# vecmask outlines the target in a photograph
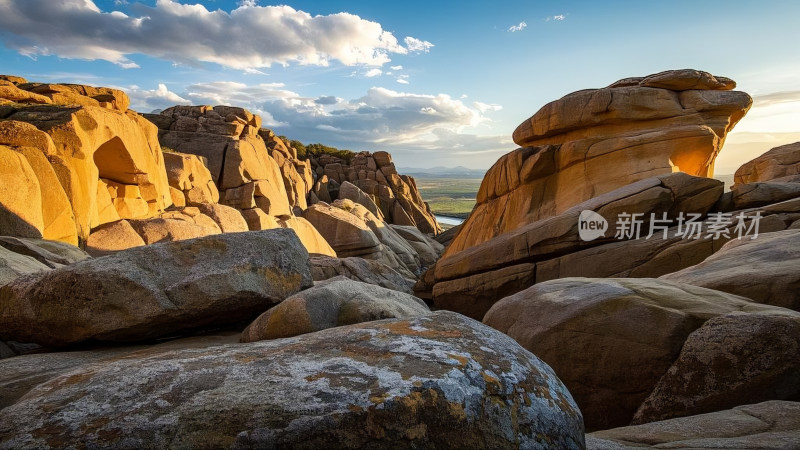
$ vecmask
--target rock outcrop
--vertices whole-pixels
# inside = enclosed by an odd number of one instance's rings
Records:
[[[634,448],[677,449],[675,448],[691,449],[771,449],[778,450],[800,447],[800,403],[788,401],[770,401],[757,404],[742,406],[723,411],[638,425],[599,431],[586,435],[586,448],[590,450],[614,450]]]
[[[513,136],[516,143],[523,147],[504,156],[487,172],[478,193],[476,206],[449,247],[449,255],[544,218],[561,214],[576,204],[637,181],[678,171],[697,176],[707,177],[713,173],[713,163],[728,133],[749,109],[752,99],[745,92],[731,91],[735,84],[730,80],[691,69],[664,72],[646,77],[624,79],[606,88],[578,91],[546,105],[516,129]]]
[[[354,280],[410,294],[413,293],[413,283],[398,272],[385,264],[373,260],[369,260],[357,257],[335,258],[324,256],[311,256],[312,274],[314,281],[321,281],[340,276]]]
[[[246,342],[290,337],[336,327],[392,318],[407,319],[431,313],[423,301],[411,295],[377,286],[356,281],[343,277],[336,277],[316,284],[312,287],[290,297],[261,315],[243,331],[241,341]]]
[[[48,271],[19,278],[0,288],[0,340],[32,342],[55,347],[91,340],[99,341],[126,342],[178,335],[183,332],[209,326],[220,326],[253,319],[271,306],[312,285],[308,254],[292,231],[270,230],[254,233],[233,233],[177,242],[170,242],[131,249],[101,258],[91,259]]]
[[[386,152],[359,152],[349,161],[325,153],[310,161],[317,177],[313,191],[316,199],[330,203],[340,198],[360,202],[363,194],[367,194],[381,214],[372,213],[391,224],[415,226],[424,233],[439,234],[442,230],[427,203],[423,201],[413,177],[398,174],[390,155]],[[355,192],[347,186],[343,195],[340,192],[341,186],[346,182],[359,188],[362,194]],[[371,210],[371,203],[366,201],[364,206]]]
[[[587,429],[601,429],[630,424],[634,414],[677,359],[691,333],[701,327],[708,319],[736,312],[749,324],[759,323],[761,314],[800,320],[800,314],[780,308],[754,303],[745,298],[708,289],[653,279],[606,279],[566,278],[542,283],[500,301],[485,315],[484,323],[509,335],[526,348],[550,364],[571,392],[583,413]],[[709,360],[696,365],[708,365],[705,370],[712,374],[725,372],[726,367],[713,368],[717,361]],[[787,338],[785,345],[774,352],[796,352],[796,344],[789,344],[792,338]],[[776,340],[751,339],[750,344],[755,348],[768,345]],[[784,370],[786,366],[765,364],[764,372]],[[685,380],[690,372],[682,371],[674,374],[675,379]],[[719,340],[733,339],[733,335],[717,336]],[[785,378],[769,386],[780,388]]]
[[[123,92],[113,89],[74,85],[27,83],[23,80],[15,83],[14,90],[34,93],[50,100],[40,105],[22,104],[19,99],[10,98],[0,113],[0,144],[12,149],[25,160],[3,167],[13,167],[17,177],[24,176],[27,165],[30,170],[24,184],[11,193],[15,200],[10,201],[0,193],[0,221],[6,229],[7,210],[29,225],[28,236],[62,241],[74,244],[87,239],[92,229],[104,224],[122,219],[136,219],[149,217],[165,210],[172,202],[163,159],[155,126],[128,108],[129,100]],[[21,201],[26,201],[25,212],[13,209]],[[24,236],[16,226],[14,235]]]
[[[734,179],[735,184],[741,184],[770,181],[800,181],[800,142],[784,145],[772,149],[758,157],[744,164],[735,172]]]
[[[584,448],[582,417],[572,398],[551,369],[506,336],[479,323],[450,312],[441,312],[410,320],[388,320],[336,328],[293,338],[252,343],[166,350],[141,351],[98,363],[81,365],[41,383],[0,412],[0,447],[63,447],[79,441],[96,447],[287,447],[472,447],[477,443],[492,448]]]

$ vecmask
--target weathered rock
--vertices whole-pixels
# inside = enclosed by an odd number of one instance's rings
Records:
[[[219,227],[223,233],[239,232],[248,231],[248,225],[241,212],[231,207],[216,203],[206,203],[197,206],[200,212],[206,216],[210,217]]]
[[[615,230],[611,224],[604,237],[586,242],[579,237],[579,218],[582,211],[593,211],[613,224],[621,213],[640,213],[642,236],[648,235],[651,213],[660,220],[665,213],[671,225],[680,213],[687,214],[695,213],[703,215],[713,207],[722,193],[722,183],[716,180],[694,177],[680,172],[639,181],[579,204],[557,216],[533,222],[518,229],[462,251],[457,250],[457,242],[468,242],[470,229],[463,226],[435,267],[434,303],[437,307],[461,312],[475,318],[481,318],[492,304],[504,296],[512,294],[533,284],[537,277],[533,265],[590,247],[596,247],[614,241]]]
[[[450,228],[435,236],[434,239],[445,247],[449,246],[455,236],[459,231],[462,225],[457,225]]]
[[[335,258],[337,254],[325,239],[313,225],[305,219],[301,217],[292,217],[288,218],[282,218],[278,220],[278,225],[283,228],[288,228],[294,230],[305,247],[310,254],[331,256]]]
[[[413,283],[398,272],[385,264],[375,261],[357,257],[339,258],[333,258],[325,256],[311,256],[312,276],[315,281],[322,281],[339,276],[343,276],[350,279],[406,293],[412,294]]]
[[[418,228],[412,226],[390,225],[393,230],[409,243],[419,256],[420,260],[420,267],[422,271],[433,265],[439,258],[444,251],[444,246],[432,238],[420,232]]]
[[[340,185],[338,199],[348,199],[365,207],[380,220],[384,220],[384,215],[375,203],[373,199],[356,186],[349,182],[346,181]]]
[[[757,302],[783,307],[800,311],[800,230],[787,230],[778,232],[759,234],[756,239],[746,238],[729,242],[713,255],[701,263],[659,278],[704,287],[743,296]]]
[[[629,424],[635,412],[678,356],[687,337],[708,319],[731,312],[771,312],[780,309],[751,302],[745,298],[693,286],[653,279],[608,279],[566,278],[539,284],[500,301],[485,315],[484,323],[507,334],[551,365],[568,388],[583,412],[587,429],[600,429]]]
[[[48,266],[29,256],[19,254],[0,246],[0,286],[4,285],[24,275],[40,272],[50,269]]]
[[[186,205],[194,206],[217,203],[220,196],[217,188],[208,169],[200,158],[195,155],[169,152],[164,152],[164,157],[167,174],[170,186],[183,192]]]
[[[731,192],[732,209],[739,210],[776,203],[794,198],[800,197],[800,183],[786,182],[754,182],[756,183],[738,184],[734,185]]]
[[[299,290],[312,286],[307,254],[294,233],[282,230],[272,230],[262,232],[224,234],[186,241],[165,243],[131,249],[102,258],[92,259],[16,280],[0,289],[0,339],[60,346],[88,340],[111,341],[131,341],[174,335],[186,330],[228,324],[252,318]]]
[[[646,447],[660,449],[701,449],[769,449],[780,450],[800,447],[800,403],[784,401],[770,401],[757,404],[737,407],[729,410],[626,427],[600,431],[585,435],[587,449],[598,450],[613,450]]]
[[[664,72],[641,80],[638,84],[625,83],[621,86],[579,91],[547,104],[514,131],[514,142],[523,147],[504,156],[487,172],[478,194],[475,208],[451,246],[456,252],[538,220],[560,214],[576,204],[640,180],[679,171],[705,178],[713,173],[713,162],[723,143],[726,135],[748,110],[753,100],[746,93],[719,89],[730,89],[730,84],[703,72],[682,70]]]
[[[29,256],[51,268],[59,267],[65,265],[88,259],[90,256],[79,248],[64,242],[30,238],[21,238],[4,236],[0,236],[0,246],[18,254]]]
[[[94,229],[87,240],[87,252],[93,256],[103,256],[123,250],[146,245],[145,242],[127,220],[121,220],[116,222],[108,223]]]
[[[403,319],[429,314],[430,311],[423,301],[411,295],[382,287],[356,281],[343,277],[338,277],[314,284],[313,287],[286,299],[260,316],[243,331],[241,342],[250,342],[296,336],[335,327],[392,318]]]
[[[163,218],[157,218],[142,220],[130,220],[129,223],[146,244],[177,241],[219,234],[221,230],[206,226],[200,225],[185,216],[178,218],[168,216]]]
[[[163,352],[142,353],[77,369],[37,386],[12,405],[0,411],[0,445],[8,447],[64,447],[80,441],[102,447],[129,448],[202,445],[209,447],[472,447],[477,442],[492,448],[583,448],[583,429],[580,412],[552,370],[506,336],[454,313],[440,312],[411,320],[389,320],[342,327],[288,339]]]
[[[678,357],[634,415],[633,423],[637,424],[722,410],[737,406],[771,400],[783,400],[796,398],[800,393],[800,313],[786,310],[760,314],[748,314],[732,313],[711,319],[688,337]]]
[[[780,181],[785,178],[793,178],[800,175],[800,142],[773,148],[767,152],[741,166],[736,172],[734,176],[734,180],[735,184],[743,184],[770,181]]]
[[[41,189],[35,173],[24,156],[5,146],[0,146],[0,177],[3,181],[0,185],[0,233],[13,236],[41,238],[44,225],[42,214],[42,198]]]
[[[278,228],[279,225],[275,218],[269,215],[259,208],[243,209],[242,214],[250,230],[255,231]]]

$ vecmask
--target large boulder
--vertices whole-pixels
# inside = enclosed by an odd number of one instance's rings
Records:
[[[398,272],[385,264],[375,261],[357,257],[335,258],[324,256],[311,256],[312,276],[315,281],[321,281],[340,276],[354,280],[410,294],[413,292],[413,282],[406,278]]]
[[[720,150],[727,134],[749,109],[752,99],[745,92],[729,91],[735,84],[730,81],[718,84],[719,77],[693,70],[669,71],[643,78],[622,80],[606,88],[578,91],[546,105],[517,128],[513,135],[514,141],[522,147],[500,158],[485,176],[478,193],[476,206],[450,247],[454,251],[465,249],[538,220],[560,214],[578,203],[640,180],[679,171],[705,178],[712,175],[714,159]]]
[[[741,240],[735,239],[725,245],[717,252],[698,264],[670,274],[663,275],[661,279],[685,283],[731,293],[749,298],[756,302],[779,306],[800,311],[800,230],[790,230],[759,234],[757,238],[748,237]]]
[[[280,218],[277,223],[280,227],[294,230],[305,247],[310,254],[331,256],[335,258],[337,255],[336,253],[327,241],[311,223],[302,217],[291,217],[287,218]]]
[[[158,244],[130,249],[106,257],[86,260],[50,271],[17,279],[0,289],[0,339],[33,342],[49,346],[62,346],[88,340],[123,342],[170,336],[206,326],[219,326],[252,319],[272,305],[299,291],[312,285],[307,253],[294,233],[284,230],[272,230],[262,232],[222,234],[204,238]]]
[[[406,319],[431,313],[429,309],[422,300],[408,294],[361,282],[342,277],[339,277],[317,283],[313,287],[288,298],[260,316],[243,331],[241,341],[246,342],[296,336],[335,327],[391,318]]]
[[[745,298],[693,286],[653,279],[606,279],[567,278],[539,284],[500,301],[485,315],[484,323],[507,334],[553,367],[575,398],[582,411],[588,429],[600,429],[629,424],[635,412],[678,356],[688,336],[708,319],[735,311],[752,312],[773,312],[781,309],[754,303]]]
[[[219,192],[208,169],[200,158],[195,155],[172,152],[164,152],[164,158],[170,187],[177,189],[183,193],[186,205],[195,206],[217,203],[219,199]]]
[[[16,279],[24,275],[45,271],[50,269],[47,265],[29,256],[19,254],[0,246],[0,286],[7,284]]]
[[[93,256],[103,256],[123,250],[146,245],[146,243],[129,222],[125,220],[119,220],[119,221],[108,223],[95,228],[89,236],[86,245],[87,252]]]
[[[494,302],[536,283],[539,264],[584,249],[636,238],[637,236],[620,236],[616,240],[613,222],[623,213],[641,215],[641,238],[647,236],[651,217],[661,219],[665,213],[671,227],[680,214],[699,214],[703,216],[715,205],[724,190],[722,182],[712,179],[695,177],[680,172],[639,181],[583,202],[559,215],[530,223],[518,229],[462,251],[457,251],[453,241],[436,264],[433,298],[437,307],[453,310],[477,319],[481,318]],[[582,240],[578,222],[584,211],[592,211],[608,222],[608,228],[602,236],[592,240]],[[457,238],[470,232],[462,226]],[[615,265],[605,265],[611,269]]]
[[[800,313],[786,310],[760,314],[732,313],[710,319],[702,327],[690,334],[683,347],[679,356],[636,412],[633,423],[637,424],[728,409],[735,406],[771,400],[797,399],[800,394]]]
[[[760,156],[744,164],[735,172],[734,181],[737,185],[757,182],[791,180],[797,181],[800,176],[800,142],[773,148]]]
[[[584,448],[584,435],[580,411],[552,370],[505,335],[455,313],[439,312],[410,320],[394,319],[336,328],[288,339],[168,351],[146,351],[109,361],[82,366],[36,386],[10,406],[0,410],[0,445],[6,447],[61,447],[84,443],[89,446],[123,448],[164,447],[247,447],[316,448],[473,447],[478,443],[490,448]]]

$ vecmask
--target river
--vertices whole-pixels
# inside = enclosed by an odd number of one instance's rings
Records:
[[[465,219],[458,218],[454,217],[435,215],[436,220],[440,223],[454,226],[459,225],[463,223]]]

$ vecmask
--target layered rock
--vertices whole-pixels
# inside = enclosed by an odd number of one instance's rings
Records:
[[[736,312],[741,324],[756,325],[766,316],[798,321],[800,314],[780,308],[754,303],[745,298],[708,289],[654,279],[610,279],[567,278],[542,283],[500,301],[485,315],[484,323],[507,334],[551,365],[576,399],[589,430],[628,425],[636,412],[686,347],[694,338],[689,335],[713,318]],[[692,374],[707,373],[709,377],[746,377],[752,375],[727,371],[731,367],[721,359],[710,358],[687,367],[697,371],[681,370],[672,374],[674,381],[685,384]],[[776,382],[764,381],[778,391],[793,373],[792,365],[785,365],[781,359],[774,357],[761,367],[762,373],[787,372]],[[750,334],[751,351],[778,342],[763,335]],[[788,336],[774,353],[796,354],[796,343]],[[739,344],[730,344],[724,348],[709,350],[720,358]],[[721,341],[736,339],[736,332],[716,336]],[[726,331],[712,325],[713,331]]]
[[[158,126],[161,145],[185,153],[196,155],[205,159],[212,178],[220,193],[220,203],[242,210],[259,209],[269,216],[276,217],[293,215],[280,166],[270,154],[260,134],[261,118],[244,109],[225,106],[173,106],[156,115],[150,114],[144,115]],[[250,225],[261,224],[261,221],[247,220]],[[254,217],[254,213],[245,213],[245,217]]]
[[[285,188],[289,197],[289,204],[302,210],[307,208],[307,197],[313,186],[314,181],[311,166],[311,162],[308,160],[303,161],[298,158],[296,150],[289,145],[276,135],[270,130],[263,128],[259,130],[259,134],[264,141],[270,154],[279,166]]]
[[[560,214],[578,203],[640,180],[679,171],[692,175],[706,177],[713,173],[713,163],[728,133],[750,107],[752,100],[746,93],[730,90],[736,85],[730,80],[693,70],[667,71],[647,77],[624,79],[606,88],[579,91],[547,104],[514,131],[514,142],[523,147],[504,156],[488,171],[478,193],[476,206],[449,248],[449,254],[465,249],[538,220]]]
[[[194,447],[267,447],[472,447],[477,442],[492,448],[584,448],[582,417],[572,398],[551,369],[503,334],[451,312],[441,312],[411,320],[389,320],[335,328],[299,337],[245,344],[214,344],[199,348],[141,351],[118,358],[75,367],[40,384],[0,412],[0,447],[62,447],[81,442],[100,447]]]
[[[413,292],[413,283],[397,271],[383,263],[358,257],[334,258],[326,256],[311,256],[312,276],[315,281],[321,281],[340,276],[354,280],[410,294]]]
[[[21,232],[18,225],[11,229],[16,236],[26,236],[41,237],[77,244],[79,239],[86,240],[92,229],[106,223],[128,218],[145,218],[159,213],[172,204],[164,163],[155,127],[136,113],[127,109],[129,102],[127,96],[119,90],[86,86],[27,83],[18,82],[14,89],[28,91],[49,99],[51,104],[32,106],[15,102],[4,105],[0,116],[0,143],[12,148],[25,159],[30,168],[24,184],[11,193],[15,200],[0,199],[5,208],[29,225],[28,233]],[[18,160],[14,170],[20,176],[25,173],[25,164]],[[24,198],[27,204],[23,213],[13,209]]]
[[[777,147],[772,149],[758,157],[744,164],[735,172],[734,181],[737,184],[741,184],[770,181],[800,181],[800,142]]]
[[[235,233],[134,248],[107,257],[87,260],[41,273],[19,278],[0,288],[0,340],[34,342],[49,346],[62,346],[88,340],[123,342],[170,336],[206,326],[219,326],[252,319],[272,305],[299,291],[312,285],[307,253],[294,233],[286,230],[271,230],[255,233]]]
[[[260,316],[243,331],[241,341],[249,342],[295,336],[341,326],[392,318],[406,319],[431,313],[423,301],[411,295],[377,286],[348,279],[343,276],[317,283],[312,287],[286,299]]]
[[[800,447],[800,403],[789,401],[770,401],[757,404],[742,406],[723,411],[638,425],[595,432],[586,435],[586,448],[593,450],[616,450],[626,448],[686,448],[773,449],[777,450]]]
[[[615,230],[606,230],[606,236],[586,242],[579,237],[579,217],[583,210],[595,212],[612,223],[620,213],[640,214],[642,239],[648,234],[651,212],[660,220],[665,213],[670,225],[681,214],[705,214],[715,205],[722,193],[722,183],[716,180],[694,177],[680,172],[642,180],[584,202],[559,215],[536,221],[463,251],[454,252],[452,242],[435,266],[435,277],[432,294],[435,306],[457,311],[477,319],[482,318],[491,305],[499,299],[520,291],[536,283],[540,263],[546,267],[563,255],[594,247],[618,244],[614,237]],[[606,264],[597,270],[612,269],[619,266]],[[661,242],[659,236],[651,241],[656,246]],[[623,236],[626,240],[636,236]]]
[[[398,174],[390,155],[386,152],[361,152],[354,155],[349,161],[327,154],[321,155],[310,161],[317,177],[313,191],[316,199],[329,203],[340,198],[340,186],[347,182],[357,187],[371,198],[372,202],[380,209],[381,214],[374,213],[391,224],[415,226],[424,233],[438,234],[442,231],[427,203],[423,201],[413,177]],[[359,202],[361,195],[350,190],[346,190],[342,198]],[[364,205],[371,209],[370,205]]]

